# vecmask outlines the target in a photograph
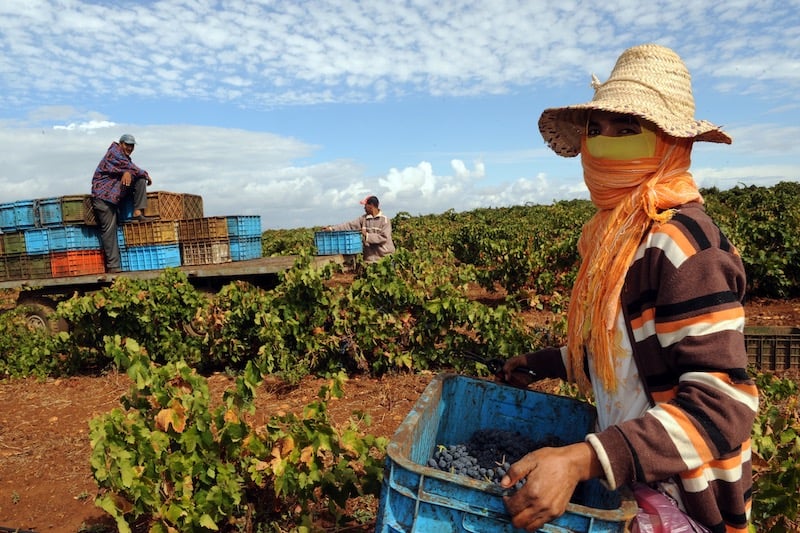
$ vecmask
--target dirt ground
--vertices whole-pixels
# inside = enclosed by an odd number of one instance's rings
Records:
[[[129,382],[125,375],[109,374],[102,376],[53,379],[42,382],[30,380],[0,380],[0,531],[31,530],[39,532],[64,533],[112,531],[108,517],[93,502],[97,487],[93,480],[89,463],[88,421],[119,405],[119,398],[128,390]],[[343,399],[332,402],[331,413],[336,422],[345,421],[351,412],[358,410],[372,414],[373,422],[369,429],[372,434],[390,437],[432,378],[432,374],[406,375],[378,379],[354,378],[348,382]],[[258,412],[265,419],[278,410],[299,412],[302,407],[315,399],[323,380],[308,378],[296,389],[280,392],[266,388],[257,396]],[[747,304],[748,325],[785,326],[800,326],[800,301],[757,301]],[[212,391],[222,391],[229,383],[229,378],[217,374],[208,378]],[[530,321],[546,318],[532,315]]]

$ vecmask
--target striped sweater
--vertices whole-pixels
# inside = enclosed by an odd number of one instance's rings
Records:
[[[598,453],[608,484],[614,488],[637,481],[647,483],[668,479],[677,480],[688,514],[714,532],[746,532],[750,512],[752,481],[750,436],[758,405],[758,391],[746,371],[747,361],[743,333],[745,280],[744,267],[737,251],[707,215],[700,203],[683,205],[668,223],[656,227],[645,237],[627,273],[620,300],[637,366],[652,406],[643,417],[627,421],[587,437]],[[543,376],[566,376],[560,350],[548,349],[528,357],[529,364]]]

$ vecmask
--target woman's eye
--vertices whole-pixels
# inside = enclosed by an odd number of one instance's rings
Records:
[[[587,135],[588,137],[592,137],[600,135],[601,131],[599,126],[591,124],[587,126]]]
[[[618,136],[635,135],[641,133],[641,128],[637,125],[630,125],[632,126],[627,126],[618,130],[617,134]]]

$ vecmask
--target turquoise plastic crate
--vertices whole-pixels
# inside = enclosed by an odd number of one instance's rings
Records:
[[[261,220],[260,216],[227,216],[228,233],[229,237],[261,237]]]
[[[436,446],[466,443],[476,430],[494,428],[500,430],[517,431],[536,441],[559,440],[566,443],[581,442],[594,426],[596,414],[590,405],[569,398],[519,389],[453,374],[442,374],[433,379],[395,433],[388,447],[376,528],[377,533],[399,532],[408,533],[451,533],[476,532],[525,533],[512,525],[502,499],[502,491],[498,485],[442,471],[426,466]],[[564,515],[549,523],[541,530],[550,533],[622,533],[636,514],[637,507],[630,490],[609,491],[597,480],[579,484]]]
[[[229,237],[230,249],[230,256],[232,261],[239,261],[258,258],[262,257],[262,244],[260,235],[253,237]]]
[[[180,244],[176,243],[163,244],[140,246],[131,246],[120,249],[121,255],[121,267],[123,271],[130,271],[153,270],[181,266]]]
[[[98,228],[94,226],[78,225],[70,225],[66,226],[47,228],[49,247],[51,251],[93,250],[97,249],[101,249],[101,242]]]
[[[347,231],[323,231],[315,232],[315,245],[317,249],[317,255],[336,255],[340,254],[347,255],[358,254],[363,251],[363,247],[361,235],[360,231]]]
[[[27,200],[23,201],[14,202],[14,212],[16,228],[20,230],[35,228],[37,223],[36,210],[36,202],[33,200]]]
[[[39,226],[47,227],[48,226],[55,226],[63,224],[61,197],[57,197],[53,198],[40,199],[36,201],[37,221]]]
[[[7,232],[16,230],[16,222],[14,206],[13,202],[0,204],[0,230]]]
[[[29,229],[24,231],[25,249],[28,254],[40,254],[49,253],[50,251],[48,236],[48,231],[45,229]]]

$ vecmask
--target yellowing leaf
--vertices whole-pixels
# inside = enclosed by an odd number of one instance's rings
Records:
[[[176,432],[181,433],[183,432],[186,426],[186,421],[185,408],[176,400],[171,401],[171,408],[162,409],[155,417],[156,427],[163,431],[167,431],[170,425]]]
[[[225,423],[238,423],[239,419],[237,415],[233,410],[229,409],[225,412],[224,419]]]
[[[313,464],[314,452],[313,447],[309,445],[304,448],[301,452],[300,458],[300,462],[305,463],[309,468]]]

